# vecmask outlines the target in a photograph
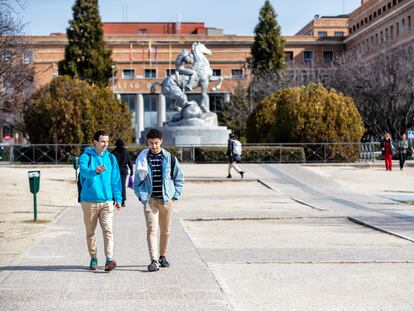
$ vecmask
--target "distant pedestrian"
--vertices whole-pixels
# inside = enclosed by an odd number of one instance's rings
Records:
[[[404,132],[401,137],[401,140],[398,141],[397,147],[399,155],[399,160],[400,170],[403,170],[404,164],[406,159],[407,153],[409,146],[408,140],[406,139],[406,135]]]
[[[228,173],[227,178],[232,178],[231,171],[232,167],[233,168],[237,171],[236,172],[240,174],[241,178],[243,178],[245,172],[241,170],[239,166],[237,164],[241,159],[242,150],[242,146],[240,142],[236,139],[234,134],[230,134],[229,136],[228,143],[227,153],[229,165],[228,166]]]
[[[394,152],[395,149],[389,133],[385,133],[384,138],[381,143],[381,148],[382,154],[384,157],[386,170],[389,171],[393,170],[392,169],[392,159]]]
[[[184,177],[179,163],[175,156],[162,148],[162,133],[156,129],[151,129],[147,135],[147,141],[149,148],[142,151],[138,156],[136,162],[136,171],[134,183],[134,190],[139,200],[143,204],[147,230],[147,241],[151,262],[148,266],[148,271],[158,271],[160,267],[169,267],[169,263],[166,258],[168,251],[170,232],[171,219],[174,202],[180,198],[184,184]],[[160,226],[160,245],[158,253],[158,232]]]
[[[81,186],[80,195],[80,201],[83,212],[88,250],[91,258],[89,268],[92,270],[97,270],[98,264],[97,255],[96,238],[95,233],[98,220],[102,229],[102,233],[104,241],[104,250],[106,258],[105,269],[108,272],[116,268],[116,263],[113,259],[113,236],[112,229],[114,208],[121,208],[122,197],[121,194],[122,190],[121,181],[118,165],[115,157],[107,151],[109,140],[109,135],[104,131],[97,131],[94,135],[94,148],[87,147],[80,158],[80,182]],[[115,201],[114,206],[112,203],[113,197]]]
[[[126,179],[128,175],[128,169],[129,167],[130,175],[133,176],[133,164],[129,154],[129,152],[124,146],[124,141],[121,139],[117,139],[115,143],[116,147],[112,152],[112,154],[116,157],[117,161],[120,171],[122,186],[122,207],[125,207],[126,195]]]

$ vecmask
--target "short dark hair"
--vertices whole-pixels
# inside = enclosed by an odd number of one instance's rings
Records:
[[[152,130],[151,128],[147,134],[147,139],[150,140],[148,139],[153,139],[157,138],[161,140],[163,136],[161,131],[160,131],[157,129],[153,128]]]
[[[120,148],[120,147],[124,147],[124,145],[125,145],[123,140],[121,139],[117,139],[115,143],[116,146]]]
[[[100,131],[95,132],[94,137],[94,141],[99,141],[99,137],[102,136],[109,136],[108,132],[107,132],[103,130],[98,130]]]

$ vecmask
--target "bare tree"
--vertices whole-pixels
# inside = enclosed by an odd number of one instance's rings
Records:
[[[375,136],[378,140],[386,132],[391,133],[392,137],[397,138],[401,133],[414,126],[414,42],[390,50],[385,50],[373,57],[369,58],[353,53],[348,53],[341,57],[329,84],[345,94],[354,98],[358,109],[362,115],[368,134]]]
[[[19,0],[12,1],[8,0],[0,0],[0,99],[0,123],[6,124],[20,130],[22,129],[22,118],[27,100],[33,90],[33,80],[34,72],[32,67],[33,51],[30,45],[23,35],[25,25],[16,16],[15,5],[23,7],[26,2]]]

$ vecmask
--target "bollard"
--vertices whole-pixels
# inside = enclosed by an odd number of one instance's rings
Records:
[[[75,170],[75,179],[77,182],[78,178],[78,171],[77,173],[79,166],[79,158],[80,157],[76,156],[74,157],[73,157],[72,161],[73,167]]]
[[[33,194],[34,198],[34,222],[37,222],[37,200],[36,195],[39,190],[40,186],[40,171],[29,171],[28,174],[30,190]]]

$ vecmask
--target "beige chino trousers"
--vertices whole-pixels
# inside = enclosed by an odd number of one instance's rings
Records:
[[[104,248],[105,256],[112,258],[113,254],[113,234],[112,230],[114,207],[110,202],[104,202],[100,203],[94,202],[81,202],[81,206],[83,211],[85,228],[86,230],[86,237],[88,249],[91,258],[97,258],[96,235],[96,228],[98,219],[101,227],[104,243]]]
[[[158,199],[152,197],[144,207],[144,211],[147,229],[147,242],[150,256],[151,260],[158,260],[158,231],[160,227],[160,249],[159,256],[167,256],[169,242],[172,211],[173,203],[172,199],[166,206],[162,199]]]

